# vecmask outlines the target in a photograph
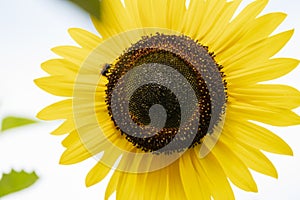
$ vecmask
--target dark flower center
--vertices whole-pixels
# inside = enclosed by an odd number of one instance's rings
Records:
[[[182,151],[201,143],[202,138],[206,135],[212,133],[215,126],[217,126],[224,112],[226,100],[226,83],[224,79],[225,75],[221,71],[222,67],[215,62],[213,54],[208,52],[208,48],[185,36],[157,34],[153,36],[145,36],[141,40],[134,44],[119,57],[114,64],[107,65],[104,74],[108,79],[106,94],[106,101],[109,113],[116,126],[130,143],[146,152],[164,152],[166,153]]]

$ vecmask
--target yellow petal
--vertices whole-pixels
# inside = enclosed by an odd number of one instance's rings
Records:
[[[289,40],[293,34],[295,30],[289,30],[259,41],[249,46],[247,46],[243,49],[231,56],[224,57],[223,58],[221,53],[218,57],[219,64],[220,64],[227,67],[224,67],[224,69],[225,73],[233,71],[242,68],[247,67],[248,64],[253,64],[253,60],[254,60],[259,64],[265,62],[271,57],[275,55]]]
[[[68,30],[71,36],[79,45],[83,47],[91,50],[98,46],[102,41],[102,39],[95,35],[85,30],[78,28],[72,28]]]
[[[254,20],[253,24],[249,25],[249,30],[241,39],[242,42],[243,40],[243,44],[248,44],[253,43],[267,37],[272,33],[273,33],[276,28],[281,24],[286,17],[287,15],[284,13],[276,12],[278,13],[270,13],[262,16]]]
[[[178,32],[182,32],[182,28],[184,25],[184,14],[186,10],[185,4],[186,0],[179,0],[175,1],[171,0],[146,0],[142,1],[138,0],[124,0],[126,9],[131,18],[135,23],[134,29],[141,28],[149,27],[156,28],[167,28]],[[176,10],[176,12],[173,11]]]
[[[77,163],[82,161],[95,155],[103,150],[103,142],[105,142],[105,138],[101,141],[95,141],[95,139],[98,139],[97,136],[91,134],[89,139],[85,138],[84,139],[77,133],[80,132],[80,133],[83,131],[73,131],[68,137],[67,136],[63,142],[62,142],[64,146],[68,147],[67,148],[62,155],[60,160],[60,164],[64,164],[65,165]]]
[[[119,178],[122,172],[116,171],[115,171],[112,176],[106,188],[105,195],[105,200],[108,200],[110,196],[111,196],[114,191],[116,191],[119,180]]]
[[[116,199],[121,199],[119,200],[126,199],[131,199],[135,200],[144,199],[151,199],[151,194],[148,194],[146,189],[147,185],[146,177],[148,176],[148,173],[141,173],[127,172],[127,169],[132,169],[132,164],[130,160],[126,157],[122,157],[120,162],[118,166],[118,169],[120,169],[124,170],[120,176],[119,179],[117,187],[116,195]],[[152,189],[153,190],[159,190],[155,188],[155,186],[157,184],[153,184]],[[143,182],[138,182],[141,181]]]
[[[142,24],[139,16],[140,15],[139,11],[140,12],[138,8],[138,1],[140,0],[124,0],[126,10],[128,10],[128,13],[136,25],[137,27],[135,28],[142,28]]]
[[[183,0],[178,0],[174,1],[172,0],[168,0],[167,3],[167,11],[168,13],[166,14],[167,18],[167,27],[168,27],[173,30],[175,30],[179,32],[183,31],[182,30],[181,28],[184,22],[184,15],[186,11],[185,2],[187,1]],[[175,11],[177,12],[174,12]]]
[[[60,56],[61,56],[67,60],[78,66],[82,66],[81,65],[85,60],[90,53],[91,53],[89,50],[73,46],[60,46],[51,49],[54,53]]]
[[[230,22],[237,8],[240,4],[242,0],[233,0],[235,1],[230,1],[226,2],[225,6],[219,11],[217,15],[214,13],[216,18],[212,23],[206,34],[203,34],[201,30],[199,30],[199,36],[196,36],[196,40],[197,38],[203,44],[208,46],[210,51],[212,52],[216,52],[215,48],[213,50],[214,44],[223,33],[224,30],[226,29]],[[203,38],[200,40],[201,36]]]
[[[48,77],[45,77],[34,80],[35,84],[42,89],[54,95],[60,96],[71,97],[72,97],[73,93],[73,88],[74,84],[72,80],[65,80],[67,79],[63,76],[52,76]]]
[[[259,105],[243,103],[236,101],[233,102],[235,103],[231,103],[227,105],[231,108],[227,109],[227,114],[229,114],[233,117],[235,117],[246,120],[252,120],[272,125],[277,126],[287,126],[296,125],[300,124],[300,118],[297,114],[290,110],[289,109],[275,108],[266,104],[264,105]]]
[[[145,188],[142,200],[143,199],[148,200],[155,200],[159,198],[164,199],[166,198],[167,194],[167,186],[168,188],[167,180],[167,176],[168,176],[166,168],[164,168],[157,171],[151,172],[147,174],[146,182],[144,184],[150,183],[154,184],[150,187],[145,187]]]
[[[209,1],[205,1],[204,13],[203,14],[201,19],[198,19],[197,26],[198,30],[196,34],[197,37],[195,38],[197,39],[203,43],[202,38],[203,40],[203,37],[207,36],[207,32],[212,28],[210,27],[215,27],[214,22],[219,20],[219,17],[227,3],[226,2],[225,0],[211,0]],[[195,24],[192,25],[195,26]]]
[[[137,182],[137,174],[129,173],[123,173],[120,177],[119,179],[117,188],[116,193],[116,200],[130,199],[134,200],[138,200],[137,197],[137,193],[135,189],[138,183]]]
[[[195,26],[195,24],[197,24],[202,20],[205,10],[205,1],[203,0],[191,0],[187,11],[185,16],[184,17],[185,24],[183,24],[183,32],[187,35],[193,38],[196,38],[196,35],[198,31],[198,26]]]
[[[296,89],[289,86],[283,85],[260,84],[258,85],[254,85],[246,87],[236,88],[232,88],[230,91],[229,95],[236,99],[238,100],[236,101],[246,102],[252,104],[261,105],[265,105],[272,106],[278,108],[288,109],[292,109],[296,108],[300,106],[300,92]]]
[[[129,199],[140,200],[140,199],[147,200],[156,200],[157,198],[166,199],[167,195],[168,185],[167,178],[168,180],[167,167],[156,171],[152,171],[144,173],[138,173],[120,172],[119,178],[118,180],[118,184],[116,188],[116,198],[121,200],[125,199]],[[126,160],[126,158],[122,158],[120,163],[118,167],[123,169],[130,168],[131,163]],[[149,183],[151,183],[151,187],[149,187]]]
[[[213,155],[215,156],[221,165],[225,173],[232,182],[233,183],[238,187],[246,191],[257,192],[257,187],[255,181],[254,181],[252,176],[245,164],[233,153],[231,149],[219,141],[212,150]]]
[[[248,167],[260,173],[276,178],[278,178],[278,175],[276,170],[274,166],[267,157],[263,155],[260,151],[247,145],[242,143],[236,142],[235,138],[230,136],[226,137],[226,135],[221,135],[220,140],[225,144],[230,147],[237,157],[239,157],[244,164]]]
[[[217,56],[218,55],[222,52],[225,51],[234,45],[237,40],[249,30],[247,25],[256,18],[259,13],[264,9],[268,2],[268,0],[256,0],[247,6],[239,13],[237,17],[235,17],[229,25],[224,29],[215,42],[211,47]]]
[[[230,185],[227,179],[227,177],[218,161],[212,153],[210,153],[204,158],[194,157],[200,160],[199,161],[203,169],[203,172],[208,175],[207,176],[209,180],[210,188],[210,190],[214,199],[215,200],[234,200],[234,194]],[[196,147],[195,151],[195,155],[199,155],[199,151]]]
[[[73,118],[69,118],[71,119],[66,119],[58,128],[51,132],[51,134],[56,135],[61,135],[71,132],[75,127],[73,120]]]
[[[143,173],[139,174],[135,174],[137,175],[137,182],[135,190],[134,190],[136,195],[136,199],[138,200],[143,199],[145,193],[145,189],[150,186],[147,183],[147,181],[148,173]]]
[[[112,144],[108,142],[107,142],[103,144],[103,148],[100,148],[104,151],[104,155],[101,158],[101,162],[105,165],[111,167],[115,166],[117,160],[121,158],[121,160],[118,166],[118,169],[120,169],[120,171],[125,170],[127,169],[121,168],[121,166],[122,162],[126,162],[131,164],[130,167],[132,167],[131,170],[133,168],[132,165],[136,165],[138,163],[131,163],[132,159],[128,159],[124,158],[123,152],[127,152],[131,150],[129,148],[124,150],[124,151],[120,148],[122,148],[121,141],[120,139],[116,139],[112,141],[114,143]]]
[[[205,174],[202,167],[197,161],[198,160],[192,160],[194,167],[194,168],[196,172],[196,176],[200,181],[200,185],[201,189],[197,188],[198,187],[194,188],[200,196],[202,196],[203,199],[211,199],[212,193],[214,193],[210,190],[209,183],[209,179],[211,178],[206,175],[208,174]],[[200,192],[201,194],[201,195],[199,194]]]
[[[188,199],[210,199],[211,195],[205,179],[200,179],[199,174],[201,169],[197,168],[196,167],[193,163],[192,159],[190,155],[192,151],[186,151],[182,156],[179,162],[181,179],[185,193]]]
[[[135,21],[133,17],[132,19],[128,13],[128,10],[125,9],[120,0],[103,0],[101,1],[100,2],[100,10],[101,10],[99,18],[92,17],[92,20],[96,29],[100,33],[104,40],[112,36],[122,32],[127,31],[136,27]]]
[[[71,117],[72,117],[73,113],[72,112],[72,99],[68,99],[66,100],[60,101],[49,106],[48,106],[42,110],[37,114],[37,116],[39,119],[48,120],[67,119]]]
[[[145,185],[143,194],[141,199],[150,200],[154,200],[158,198],[159,197],[163,199],[164,199],[166,192],[164,192],[160,195],[158,190],[156,190],[159,186],[157,183],[159,184],[159,182],[161,178],[160,176],[162,176],[161,174],[157,174],[157,172],[151,172],[149,173],[148,173],[143,184]],[[154,187],[155,188],[150,187],[146,184],[148,183],[152,183]],[[162,173],[164,172],[160,171],[158,172]],[[164,187],[166,190],[166,185]],[[163,177],[166,178],[166,177],[167,176]],[[165,173],[164,175],[166,175]]]
[[[86,148],[81,142],[77,142],[74,144],[71,145],[73,146],[70,146],[65,150],[60,159],[60,164],[66,165],[73,164],[80,162],[89,158],[93,156]]]
[[[292,150],[287,143],[286,143],[279,137],[267,129],[260,126],[254,124],[245,120],[233,120],[235,119],[230,117],[230,120],[228,117],[228,124],[234,124],[229,127],[227,127],[228,133],[229,135],[237,140],[250,146],[259,149],[269,152],[278,154],[291,155],[293,154]],[[227,135],[227,132],[223,133]],[[238,119],[240,118],[235,118]]]
[[[116,130],[114,126],[113,122],[108,122],[107,125],[102,126],[100,129],[98,124],[87,124],[80,127],[76,127],[77,129],[69,135],[63,143],[67,148],[61,157],[60,163],[65,164],[71,164],[75,163],[80,162],[92,156],[96,155],[105,150],[111,151],[107,148],[114,148],[111,143],[116,144],[119,148],[123,147],[118,143],[121,143],[120,138],[121,137]],[[106,157],[105,155],[102,159],[106,163],[113,164],[110,159],[105,159]],[[118,151],[111,153],[112,159],[121,155],[114,155],[120,151]]]
[[[179,167],[178,162],[174,162],[176,163],[172,163],[169,167],[168,165],[168,186],[169,191],[168,192],[169,200],[178,199],[187,199],[187,197],[183,188],[183,186],[180,175]]]
[[[85,145],[81,143],[81,140],[78,140],[73,143],[69,145],[68,146],[61,156],[59,163],[65,165],[74,164],[80,162],[89,158],[93,156],[91,152],[88,150],[87,149]],[[70,135],[67,139],[69,141],[73,140],[73,136],[76,137],[75,133],[74,135]],[[64,143],[66,144],[67,142],[65,141]],[[99,152],[100,154],[100,151]]]
[[[167,12],[167,0],[147,0],[143,1],[138,1],[138,8],[140,12],[139,14],[140,20],[142,24],[143,27],[151,27],[168,28],[167,17],[166,18]]]
[[[51,75],[61,75],[67,77],[68,80],[74,80],[78,72],[79,68],[78,66],[64,59],[51,59],[53,60],[49,60],[41,64],[41,68],[45,71]]]
[[[102,163],[100,162],[102,161],[98,161],[98,162],[89,172],[86,177],[86,186],[88,187],[93,185],[103,180],[107,175],[110,172],[111,168]]]
[[[227,76],[226,79],[227,81],[237,85],[248,85],[259,82],[275,79],[287,74],[297,67],[299,63],[299,60],[288,58],[277,58],[275,59],[271,59],[265,62],[260,64],[253,62],[253,64],[250,64],[246,66],[248,67],[241,68],[233,71],[227,72]]]
[[[77,131],[76,130],[72,130],[74,131],[70,132],[70,134],[66,137],[65,138],[62,142],[62,145],[65,147],[69,147],[82,140],[80,138]]]
[[[280,25],[285,18],[287,14],[279,13],[271,13],[266,15],[265,15],[254,20],[249,23],[247,23],[248,31],[237,40],[234,45],[222,52],[222,58],[230,57],[230,56],[235,54],[241,51],[241,52],[250,45],[255,43],[256,42],[266,38]]]

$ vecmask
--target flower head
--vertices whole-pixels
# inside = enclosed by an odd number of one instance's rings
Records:
[[[292,155],[292,150],[281,138],[255,122],[260,122],[276,126],[287,126],[300,124],[300,117],[291,110],[300,105],[300,93],[294,88],[284,85],[260,83],[286,75],[299,64],[298,60],[290,58],[276,58],[272,57],[288,42],[293,33],[293,29],[272,36],[273,32],[284,19],[286,15],[282,13],[274,13],[258,16],[267,4],[267,0],[256,0],[244,8],[237,16],[233,17],[242,0],[192,0],[186,8],[186,0],[125,0],[124,4],[119,0],[101,0],[101,17],[92,19],[96,28],[101,36],[97,36],[84,30],[75,28],[69,30],[70,35],[81,47],[61,46],[52,50],[62,58],[46,61],[41,67],[51,75],[34,81],[40,88],[54,95],[66,97],[66,99],[44,108],[37,116],[41,119],[48,120],[65,119],[61,126],[52,132],[56,135],[68,134],[63,143],[66,149],[61,158],[61,164],[74,164],[94,156],[97,160],[97,165],[87,174],[86,185],[90,186],[102,180],[111,169],[115,169],[107,188],[105,196],[106,200],[115,190],[117,199],[213,199],[217,200],[235,199],[228,180],[243,190],[257,192],[257,187],[249,169],[277,178],[277,171],[261,150],[279,154]]]

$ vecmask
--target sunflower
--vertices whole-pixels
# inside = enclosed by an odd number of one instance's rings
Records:
[[[290,58],[275,58],[274,55],[286,44],[293,34],[293,29],[273,35],[274,31],[287,15],[280,12],[258,16],[267,4],[268,0],[257,0],[249,4],[240,13],[235,13],[242,0],[190,0],[189,4],[184,0],[101,0],[100,4],[101,12],[99,18],[91,18],[101,37],[78,28],[69,29],[69,33],[79,46],[60,46],[52,49],[61,58],[49,60],[42,64],[42,69],[51,75],[37,79],[34,83],[51,94],[67,98],[45,108],[38,113],[38,118],[45,120],[65,120],[52,134],[57,135],[68,134],[62,143],[66,148],[60,160],[60,164],[73,164],[94,157],[98,163],[91,169],[86,178],[86,185],[91,186],[101,181],[111,170],[115,170],[104,194],[106,200],[116,191],[116,199],[212,199],[216,200],[235,199],[230,182],[245,191],[257,192],[257,187],[249,169],[277,178],[277,170],[262,151],[292,156],[292,150],[282,139],[261,125],[261,123],[276,126],[287,126],[300,124],[300,117],[292,111],[300,105],[300,94],[295,88],[284,85],[262,83],[283,76],[291,71],[299,64],[298,60]]]

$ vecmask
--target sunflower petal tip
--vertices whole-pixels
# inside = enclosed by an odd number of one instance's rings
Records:
[[[60,157],[59,164],[61,165],[65,165],[65,163],[63,159],[61,158]]]
[[[54,53],[58,55],[59,55],[60,52],[62,52],[62,47],[66,47],[64,46],[57,46],[50,49],[50,50]]]
[[[105,194],[104,200],[109,200],[109,199],[111,195],[112,194]]]
[[[60,165],[69,165],[70,164],[64,155],[65,154],[63,154],[60,159],[59,162]]]
[[[68,33],[72,36],[74,34],[78,31],[82,30],[83,29],[73,27],[68,29]]]
[[[269,174],[265,174],[275,179],[278,179],[278,173],[276,168],[272,165],[273,166],[272,169],[269,170]]]
[[[43,90],[46,90],[47,92],[47,86],[46,88],[47,83],[46,78],[47,80],[47,77],[44,77],[36,79],[33,81],[36,86]]]
[[[43,62],[40,64],[40,65],[43,70],[44,70],[44,67],[45,69],[47,62],[48,64],[48,60]]]
[[[93,173],[89,172],[87,176],[86,175],[85,184],[86,187],[90,187],[98,183],[99,181],[96,180]]]
[[[258,188],[256,184],[252,186],[251,191],[255,193],[258,193]]]
[[[54,50],[58,47],[53,47],[49,50],[54,51],[56,51]]]
[[[293,29],[287,30],[286,33],[288,36],[287,37],[291,38],[294,34],[295,30],[294,27]]]
[[[54,48],[49,49],[56,54],[57,54],[57,50],[60,48],[57,47],[52,47]]]
[[[50,118],[48,116],[48,110],[47,112],[48,108],[47,110],[48,107],[45,108],[39,111],[36,115],[37,118],[41,120],[50,120]]]
[[[259,2],[263,5],[267,5],[269,2],[269,0],[259,0],[261,1],[257,1]]]
[[[73,28],[68,28],[68,33],[70,33],[76,30],[78,28],[71,27]]]
[[[293,149],[292,151],[291,147],[287,153],[288,156],[294,156]]]
[[[36,114],[36,118],[41,119],[39,120],[44,120],[43,117],[42,111],[41,111]]]
[[[55,130],[54,130],[51,132],[49,133],[52,135],[62,135],[62,133],[58,132],[56,128]]]
[[[300,125],[300,116],[298,115],[297,114],[297,118],[295,124],[296,125]]]
[[[92,177],[88,175],[87,174],[85,181],[85,186],[88,187],[94,186],[94,185],[98,183],[98,181],[96,181],[92,178],[94,177]]]
[[[34,84],[38,86],[39,88],[40,82],[40,78],[36,79],[33,80]]]
[[[285,17],[289,16],[288,15],[287,13],[281,12],[277,12],[280,14]]]
[[[294,156],[294,154],[292,148],[288,145],[286,143],[285,147],[280,154],[288,156]]]
[[[297,64],[295,65],[299,65],[300,61],[300,60],[296,59],[294,59]]]
[[[59,162],[59,164],[63,165],[67,165],[74,164],[73,162],[69,162],[71,161],[70,157],[70,153],[69,153],[68,149],[66,149],[61,156]]]
[[[85,180],[85,186],[88,187],[92,187],[90,186],[95,185],[89,180],[91,179],[87,176]]]

